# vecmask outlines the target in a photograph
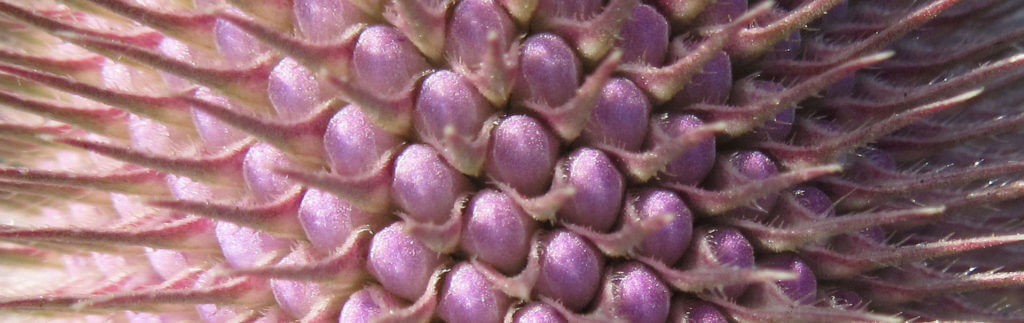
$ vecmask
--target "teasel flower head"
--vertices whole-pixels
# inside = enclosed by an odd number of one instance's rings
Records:
[[[945,320],[1024,321],[1024,199],[1024,80],[1024,1],[1014,0],[645,0],[41,0],[0,0],[0,317],[2,321],[405,322],[784,322]]]

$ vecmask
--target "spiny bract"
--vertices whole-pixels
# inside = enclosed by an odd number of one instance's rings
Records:
[[[1022,221],[1024,122],[1024,1],[1014,0],[284,0],[0,0],[0,318],[11,321],[404,322],[427,321],[471,322],[854,321],[949,320],[1024,321],[1024,227]]]

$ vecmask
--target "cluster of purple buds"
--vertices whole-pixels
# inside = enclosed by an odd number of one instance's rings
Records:
[[[1024,131],[1024,0],[187,0],[0,0],[0,273],[0,321],[249,322],[878,322],[920,320],[1024,321]]]

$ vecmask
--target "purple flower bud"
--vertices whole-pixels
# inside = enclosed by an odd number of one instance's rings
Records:
[[[586,126],[583,130],[581,138],[583,143],[592,144],[602,143],[633,151],[639,149],[647,134],[651,106],[645,94],[630,81],[622,78],[614,78],[605,84],[598,99],[597,105],[594,109]]]
[[[428,283],[435,269],[444,262],[447,257],[438,254],[404,232],[405,223],[401,222],[396,222],[375,234],[371,242],[367,264],[367,268],[371,275],[388,291],[409,301],[417,300],[427,288]]]
[[[579,148],[562,161],[559,167],[564,167],[565,175],[556,179],[574,187],[577,193],[559,210],[558,216],[560,220],[587,227],[596,231],[604,232],[612,228],[618,219],[624,193],[625,179],[612,162],[603,152],[590,148]]]
[[[683,112],[688,105],[699,103],[716,104],[724,104],[728,101],[733,85],[732,66],[728,54],[724,51],[720,51],[702,66],[702,71],[694,75],[690,80],[666,105],[675,112]],[[678,37],[671,43],[670,59],[674,61],[685,57],[695,50],[700,43],[691,41],[683,37]]]
[[[420,54],[416,47],[397,30],[392,27],[378,25],[369,27],[362,32],[359,37],[352,55],[352,66],[354,74],[354,79],[363,89],[377,93],[383,97],[397,95],[404,91],[408,90],[417,76],[429,67],[424,57]]]
[[[494,123],[486,120],[492,111],[491,105],[477,89],[471,79],[451,71],[443,70],[428,76],[421,85],[415,106],[414,119],[415,130],[423,141],[435,147],[454,168],[465,174],[472,176],[479,175],[487,154],[489,139]]]
[[[334,173],[344,176],[361,176],[374,167],[387,152],[401,144],[401,140],[372,123],[358,107],[350,105],[343,108],[331,119],[324,137],[324,148],[331,168]]]
[[[446,276],[442,286],[437,312],[440,317],[447,322],[501,322],[512,302],[509,297],[493,287],[490,282],[471,265],[465,261],[454,266]]]
[[[604,256],[585,239],[577,234],[564,230],[557,230],[547,234],[542,240],[544,250],[540,260],[540,274],[534,290],[538,295],[547,297],[564,304],[567,308],[577,311],[586,307],[594,297],[598,291],[605,262]]]
[[[669,264],[673,264],[682,257],[690,243],[693,226],[693,216],[682,199],[676,193],[667,190],[650,188],[631,194],[627,207],[634,207],[640,217],[646,218],[668,214],[673,215],[673,220],[660,229],[646,236],[641,243],[638,250],[638,254],[647,257]]]
[[[147,248],[145,255],[151,266],[158,275],[165,279],[172,279],[180,274],[189,268],[199,260],[191,253],[172,250],[158,249],[153,249]]]
[[[831,198],[818,188],[810,185],[799,185],[782,193],[782,194],[772,212],[773,215],[782,220],[788,224],[793,224],[813,222],[817,219],[834,216],[836,212],[832,208],[832,202]]]
[[[239,226],[233,223],[221,221],[217,223],[215,230],[216,236],[226,260],[233,268],[244,268],[264,265],[276,259],[272,257],[277,253],[282,257],[295,241],[287,239],[275,237],[267,233],[250,228]]]
[[[364,22],[369,20],[362,11],[349,1],[311,0],[293,0],[295,22],[302,35],[315,42],[324,43],[332,43],[349,28],[358,23]]]
[[[887,239],[887,235],[884,229],[876,226],[877,227],[872,227],[866,228],[857,232],[857,236],[858,235],[876,243],[882,243]]]
[[[700,323],[724,323],[728,322],[727,317],[716,307],[712,304],[702,300],[692,298],[681,293],[673,298],[671,310],[669,317],[669,322]]]
[[[720,155],[715,168],[712,172],[713,176],[709,178],[710,186],[716,189],[727,189],[765,179],[778,174],[778,170],[774,161],[767,155],[759,151],[747,150]],[[765,217],[777,201],[777,195],[770,195],[756,200],[753,207],[740,208],[729,212],[732,216],[746,218],[757,219]]]
[[[261,201],[269,202],[277,199],[297,186],[293,181],[275,172],[275,169],[282,168],[288,169],[297,167],[290,158],[269,144],[261,143],[250,148],[243,163],[243,174],[249,190]]]
[[[642,264],[635,262],[630,262],[611,266],[606,269],[600,295],[596,302],[596,309],[606,312],[609,316],[629,322],[664,322],[669,314],[671,293],[668,287],[658,277],[655,273]]]
[[[267,47],[256,39],[233,24],[222,19],[218,19],[214,28],[216,39],[217,48],[227,61],[237,62],[239,64],[255,60],[269,51]]]
[[[532,35],[522,43],[519,66],[520,74],[519,81],[512,94],[522,101],[538,101],[549,107],[557,107],[569,101],[574,95],[578,85],[579,79],[580,62],[575,54],[566,42],[559,36],[547,33]]]
[[[555,163],[558,157],[559,143],[557,139],[545,126],[535,119],[522,115],[513,115],[502,120],[500,124],[493,129],[488,157],[485,166],[488,174],[495,180],[509,185],[524,195],[531,196],[543,193],[549,186],[554,170]]]
[[[340,323],[368,323],[372,322],[382,314],[392,309],[401,308],[406,306],[405,302],[376,285],[369,285],[349,296],[342,308],[338,321]]]
[[[195,126],[203,142],[206,149],[210,151],[219,151],[226,147],[230,146],[248,137],[248,134],[230,126],[226,123],[199,109],[192,109],[192,115]],[[207,90],[200,89],[195,96],[220,104],[228,105],[228,100],[222,97],[213,95]]]
[[[469,203],[466,216],[460,244],[461,249],[476,259],[497,269],[506,274],[512,274],[517,272],[525,265],[530,248],[531,238],[537,226],[536,222],[519,207],[510,197],[503,193],[488,189],[477,192]]]
[[[276,301],[281,307],[283,311],[293,318],[300,319],[304,317],[313,310],[317,301],[324,297],[328,296],[329,292],[323,288],[319,282],[278,279],[271,279],[270,285]],[[307,251],[305,252],[295,252],[281,260],[280,264],[287,265],[311,261],[313,260],[312,254]]]
[[[803,260],[791,253],[773,254],[759,258],[757,263],[760,268],[790,270],[797,274],[796,279],[757,284],[749,289],[744,296],[744,301],[755,307],[762,306],[801,304],[810,304],[816,301],[817,281],[813,271]]]
[[[456,135],[473,138],[479,131],[490,112],[491,108],[486,100],[463,76],[447,70],[443,70],[434,73],[423,80],[416,103],[414,122],[416,130],[421,137],[443,138],[445,131],[445,127],[452,126]]]
[[[501,48],[507,48],[515,37],[515,25],[504,9],[490,0],[466,0],[458,3],[452,13],[449,27],[446,38],[445,54],[448,59],[457,64],[473,69],[483,61],[485,50],[488,46],[488,35],[493,32],[497,34]]]
[[[539,302],[531,302],[525,304],[515,312],[512,321],[514,323],[567,323],[568,321],[555,309],[549,305]]]
[[[304,118],[322,104],[323,100],[321,94],[320,85],[312,72],[291,58],[284,58],[271,72],[267,92],[278,117],[286,121],[296,121]]]
[[[658,175],[664,181],[686,185],[695,185],[701,182],[713,168],[715,156],[715,140],[712,136],[708,139],[684,153],[667,164],[663,172]],[[704,124],[699,118],[693,115],[669,114],[657,120],[659,127],[668,134],[674,137],[679,136]]]
[[[688,251],[680,262],[679,268],[683,269],[702,268],[713,268],[725,266],[731,266],[743,268],[752,268],[754,264],[754,254],[752,245],[739,231],[731,227],[708,226],[694,228],[693,239]],[[723,294],[734,298],[742,294],[747,286],[726,286]]]
[[[394,177],[391,187],[394,200],[410,217],[422,222],[444,223],[449,216],[456,200],[469,189],[469,182],[463,175],[450,167],[432,147],[426,145],[417,144],[408,146],[395,160]]]
[[[616,42],[616,47],[623,49],[623,62],[636,63],[658,67],[664,63],[669,43],[669,25],[665,18],[653,6],[643,4],[634,7],[631,15],[622,27],[619,33],[619,37]]]
[[[390,218],[361,210],[334,195],[317,189],[308,189],[305,194],[300,205],[298,217],[304,231],[311,244],[319,251],[328,253],[342,246],[346,241],[352,231],[357,230],[364,226],[374,230],[383,226]]]

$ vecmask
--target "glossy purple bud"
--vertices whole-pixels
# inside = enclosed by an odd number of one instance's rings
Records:
[[[714,266],[728,265],[748,268],[754,265],[753,249],[749,242],[739,231],[731,227],[706,226],[695,229],[694,236],[700,239],[694,239],[686,261],[690,262],[696,260],[696,264]]]
[[[461,249],[476,259],[497,269],[506,274],[513,274],[519,271],[526,262],[530,247],[531,238],[537,226],[536,222],[528,215],[507,195],[501,192],[489,189],[485,189],[475,194],[468,206],[460,244]]]
[[[647,218],[669,214],[673,216],[672,220],[660,229],[646,236],[641,243],[638,249],[639,255],[654,259],[670,265],[679,260],[684,254],[690,243],[693,226],[693,216],[682,199],[674,192],[662,189],[649,188],[639,192],[634,192],[628,200],[627,208],[633,207],[641,218]]]
[[[684,256],[679,265],[680,269],[708,268],[729,267],[750,268],[754,267],[754,250],[749,241],[735,228],[724,226],[702,226],[694,229],[693,238],[688,251]],[[743,286],[725,286],[724,294],[735,299],[747,288]]]
[[[282,279],[271,279],[270,284],[275,300],[284,312],[293,318],[300,319],[304,317],[313,310],[317,302],[329,296],[330,292],[321,286],[321,283],[313,281],[292,280]],[[280,265],[292,265],[300,263],[307,263],[316,260],[308,252],[294,252],[280,261]]]
[[[436,253],[422,243],[405,233],[405,222],[396,222],[373,235],[371,243],[367,263],[367,268],[371,275],[388,291],[408,301],[413,301],[419,298],[427,289],[427,285],[436,267],[442,264],[447,257]]]
[[[361,210],[332,194],[316,189],[311,188],[306,191],[299,208],[298,217],[306,236],[314,247],[321,252],[328,253],[342,246],[353,231],[365,227],[374,231],[382,226],[390,219],[385,216]]]
[[[605,84],[598,99],[597,105],[594,109],[586,126],[583,130],[581,139],[583,143],[590,144],[602,143],[632,151],[638,150],[643,143],[648,131],[648,124],[651,107],[646,95],[631,81],[621,78],[613,78]]]
[[[524,195],[531,196],[540,194],[547,190],[552,177],[559,150],[559,141],[542,123],[531,117],[523,115],[514,115],[506,118],[492,130],[491,142],[485,168],[490,176],[495,180],[509,185]]]
[[[663,181],[687,185],[695,185],[701,182],[713,168],[716,154],[714,137],[710,137],[698,145],[669,162],[659,176]],[[681,136],[687,132],[705,125],[698,117],[688,114],[669,114],[656,120],[661,130],[673,137]]]
[[[816,301],[817,281],[812,269],[801,259],[792,253],[766,255],[757,260],[757,265],[762,268],[769,269],[789,270],[797,274],[795,279],[758,284],[751,288],[744,297],[745,301],[756,306],[769,305],[810,304]]]
[[[630,63],[637,63],[655,67],[660,66],[664,63],[669,43],[670,26],[664,17],[652,6],[645,4],[640,4],[634,8],[631,15],[622,27],[616,42],[616,47],[623,49],[623,62]]]
[[[231,146],[248,137],[248,134],[241,131],[216,118],[208,113],[198,109],[191,109],[193,121],[206,150],[215,152],[220,151],[227,147]],[[209,90],[200,89],[195,95],[199,98],[227,106],[229,102],[225,97],[213,95]]]
[[[667,285],[651,270],[643,264],[636,262],[628,262],[611,266],[606,269],[600,295],[596,302],[598,310],[606,312],[609,316],[629,322],[664,322],[669,316],[671,293]]]
[[[605,262],[604,256],[588,241],[578,234],[564,230],[557,230],[547,234],[542,240],[544,250],[540,260],[540,273],[534,291],[539,295],[547,297],[559,302],[569,309],[576,311],[582,310],[595,296],[600,286],[600,282]]]
[[[320,43],[333,43],[349,28],[358,23],[364,22],[369,20],[361,10],[349,1],[313,0],[293,0],[295,22],[300,33],[310,40]]]
[[[576,192],[559,211],[558,216],[560,220],[587,227],[596,231],[605,232],[612,228],[618,220],[625,188],[625,179],[615,166],[611,159],[602,151],[590,148],[580,148],[573,152],[560,163],[559,167],[564,167],[565,174],[556,179],[574,187]]]
[[[463,262],[456,265],[448,272],[442,285],[437,311],[438,316],[447,322],[456,323],[501,322],[511,304],[512,300],[506,295],[493,287],[490,281],[467,262]]]
[[[834,216],[835,212],[832,206],[832,200],[826,193],[814,186],[802,184],[787,190],[781,194],[776,205],[771,213],[788,224],[796,224],[800,223],[813,222],[817,219]]]
[[[443,70],[434,73],[423,80],[417,99],[415,109],[414,122],[416,130],[421,137],[443,138],[446,127],[451,126],[457,135],[462,136],[475,137],[490,113],[491,107],[484,97],[461,75],[447,70]]]
[[[535,301],[533,302],[527,303],[517,310],[513,316],[512,321],[514,323],[567,323],[568,321],[554,308],[544,303]]]
[[[489,47],[488,35],[493,32],[497,34],[500,47],[506,49],[515,37],[515,25],[505,11],[497,4],[490,0],[467,0],[458,2],[451,16],[445,44],[445,55],[449,60],[472,69],[484,61],[485,49]]]
[[[265,45],[252,36],[233,24],[222,19],[218,19],[214,27],[215,40],[218,50],[224,57],[226,61],[240,63],[253,61],[266,54],[269,50]]]
[[[352,105],[343,108],[331,119],[324,137],[324,148],[332,171],[336,174],[344,176],[360,176],[373,169],[388,152],[401,144],[401,140],[378,126],[368,119],[360,108]]]
[[[680,294],[673,298],[672,305],[669,317],[669,322],[690,323],[725,323],[729,322],[726,316],[714,305],[705,301],[693,298],[684,294]]]
[[[294,240],[276,237],[261,231],[247,227],[243,227],[230,222],[219,221],[215,228],[215,233],[223,254],[228,263],[235,268],[244,268],[265,265],[271,261],[275,260],[274,255],[283,256],[293,244]]]
[[[151,266],[158,275],[164,279],[172,279],[176,277],[184,271],[188,269],[194,264],[198,262],[197,256],[193,253],[171,250],[146,248],[145,255]]]
[[[431,74],[423,82],[416,100],[413,121],[417,133],[423,141],[436,148],[453,167],[463,173],[472,176],[478,176],[487,157],[488,142],[494,123],[487,120],[492,111],[491,105],[475,86],[473,81],[465,76],[448,70],[443,70]]]
[[[369,285],[349,296],[342,308],[338,322],[341,323],[371,323],[382,314],[387,312],[392,309],[401,308],[406,306],[405,302],[378,286],[374,285]]]
[[[281,168],[288,169],[298,167],[288,156],[267,143],[259,143],[250,148],[243,162],[243,174],[248,188],[259,201],[268,202],[276,200],[289,191],[297,187],[296,183],[285,176],[278,174],[275,170]]]
[[[421,222],[443,223],[447,220],[457,199],[469,190],[470,184],[466,177],[449,166],[434,149],[429,146],[421,144],[415,144],[407,147],[396,159],[394,169],[394,176],[391,188],[393,197],[396,203],[400,207],[412,218]]]
[[[779,173],[778,169],[774,161],[767,155],[759,151],[751,150],[720,154],[710,179],[710,186],[716,189],[722,190],[763,180]],[[774,206],[777,199],[777,195],[769,195],[756,200],[753,206],[735,209],[728,213],[732,216],[757,219],[765,217]]]
[[[409,89],[416,77],[429,67],[425,59],[414,45],[397,30],[392,27],[376,25],[367,28],[360,34],[353,52],[352,67],[354,74],[354,79],[363,89],[376,93],[382,97],[397,95]]]
[[[320,84],[311,71],[291,58],[286,58],[281,60],[275,68],[271,71],[267,89],[270,101],[278,117],[286,121],[295,121],[303,119],[308,116],[310,112],[320,107],[324,100],[321,94]]]
[[[547,33],[543,33],[530,36],[522,43],[519,66],[520,74],[517,85],[513,91],[513,95],[521,101],[536,101],[544,104],[549,107],[557,107],[567,102],[573,97],[578,86],[579,78],[580,62],[570,46],[559,36]]]
[[[666,105],[671,111],[684,112],[686,107],[692,104],[702,103],[713,104],[724,104],[728,102],[733,84],[732,66],[728,54],[724,51],[719,51],[701,67],[701,72],[692,76],[689,81]],[[695,50],[700,43],[688,40],[681,36],[673,40],[670,52],[670,59],[674,61],[685,57]]]

